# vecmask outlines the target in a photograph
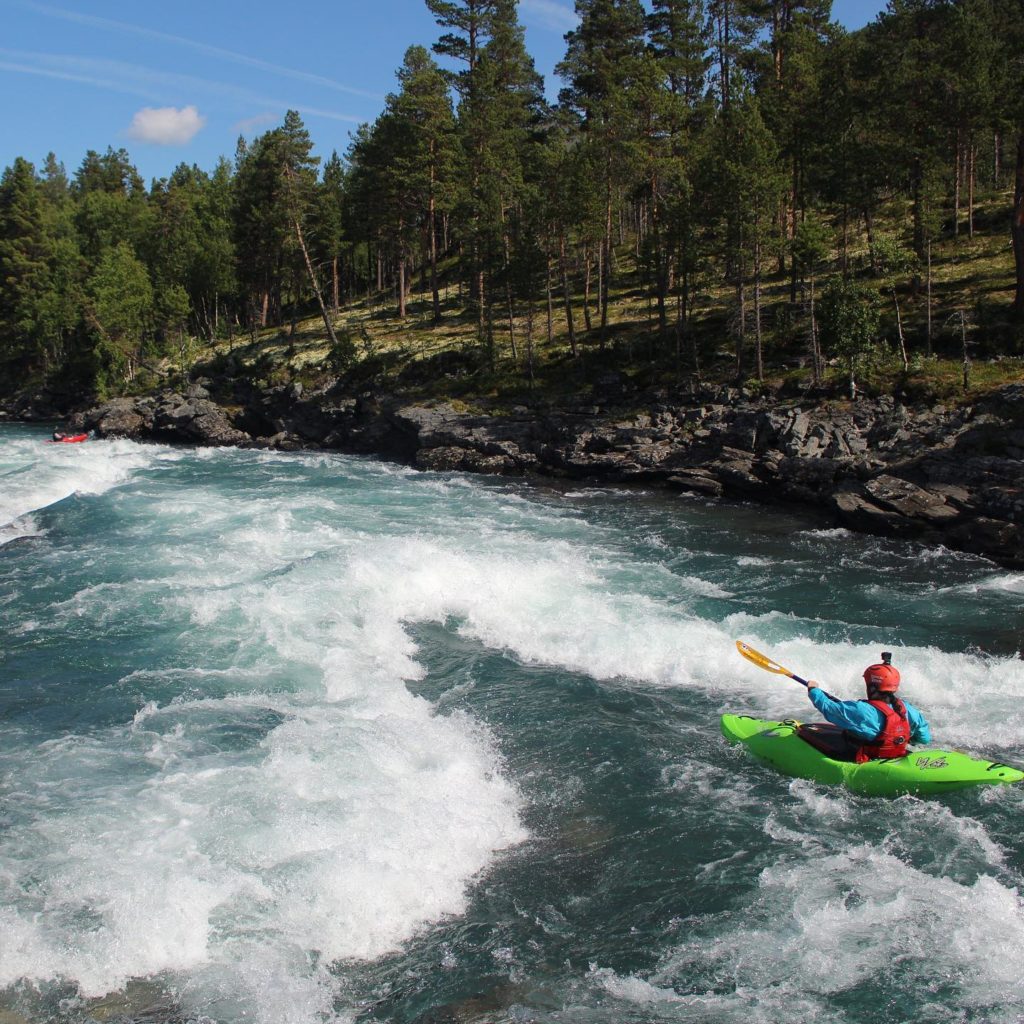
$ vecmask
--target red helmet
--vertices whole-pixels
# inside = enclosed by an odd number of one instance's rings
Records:
[[[868,690],[874,690],[892,693],[898,690],[900,683],[900,672],[889,663],[885,662],[869,666],[864,672],[863,676]]]

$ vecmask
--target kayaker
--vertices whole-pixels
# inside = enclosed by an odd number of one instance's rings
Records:
[[[900,673],[891,663],[891,652],[882,652],[882,662],[869,666],[863,674],[867,691],[867,699],[855,701],[840,701],[825,692],[815,680],[808,680],[807,693],[814,707],[831,723],[844,729],[851,746],[852,759],[859,764],[874,759],[906,757],[909,743],[929,744],[932,736],[927,721],[917,708],[896,696],[900,683]]]
[[[64,432],[57,428],[54,428],[52,435],[52,440],[56,442],[62,441],[66,436]]]

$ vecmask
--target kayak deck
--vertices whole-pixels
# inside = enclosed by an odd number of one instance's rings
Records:
[[[963,752],[933,749],[915,750],[900,758],[869,761],[861,764],[835,756],[846,749],[841,730],[834,726],[819,724],[806,727],[795,721],[767,721],[743,715],[726,714],[721,717],[721,732],[730,743],[743,743],[758,760],[786,775],[831,784],[841,784],[861,794],[890,796],[905,793],[939,793],[976,786],[1012,783],[1024,780],[1024,771],[998,762],[973,758]]]

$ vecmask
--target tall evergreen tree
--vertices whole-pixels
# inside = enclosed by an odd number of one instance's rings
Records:
[[[104,252],[89,281],[86,318],[96,335],[96,352],[99,368],[96,384],[101,396],[121,381],[132,382],[153,324],[155,314],[153,289],[146,269],[127,242],[121,242]]]
[[[603,199],[604,221],[601,245],[599,283],[602,337],[608,321],[609,288],[612,266],[613,225],[623,186],[630,180],[637,155],[638,128],[632,98],[645,64],[645,13],[638,0],[576,0],[576,11],[580,19],[580,26],[567,34],[567,53],[557,70],[567,84],[560,94],[560,102],[578,114],[592,163],[599,170]]]
[[[342,301],[342,258],[345,245],[345,225],[344,218],[346,171],[338,154],[335,150],[324,165],[317,199],[315,204],[318,229],[316,234],[320,256],[324,263],[330,267],[329,279],[332,311],[337,315]]]
[[[454,190],[452,186],[457,158],[454,116],[444,76],[423,47],[413,46],[408,49],[398,75],[400,92],[388,100],[389,110],[403,126],[404,145],[395,154],[393,173],[403,180],[403,191],[413,207],[403,216],[400,231],[404,253],[408,247],[405,231],[417,229],[423,240],[423,250],[429,269],[434,321],[441,319],[438,274],[438,213],[451,207]]]
[[[0,179],[0,317],[0,353],[10,368],[7,373],[16,376],[20,367],[40,369],[46,365],[46,328],[43,302],[53,286],[50,266],[52,239],[48,232],[44,195],[32,164],[19,157]]]

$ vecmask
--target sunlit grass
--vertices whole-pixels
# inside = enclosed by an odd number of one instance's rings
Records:
[[[641,385],[670,384],[695,378],[688,340],[677,357],[673,326],[675,300],[669,300],[667,333],[659,332],[656,300],[630,244],[617,248],[606,327],[601,328],[595,267],[589,300],[591,330],[586,330],[581,281],[574,282],[573,310],[578,358],[573,360],[559,280],[552,279],[550,341],[546,295],[533,302],[531,358],[528,362],[528,319],[525,304],[515,302],[510,325],[508,306],[501,295],[494,303],[489,335],[461,303],[453,264],[442,266],[441,318],[435,323],[430,293],[421,289],[417,274],[401,320],[394,290],[356,297],[330,317],[336,334],[350,342],[357,366],[373,368],[373,384],[400,387],[419,397],[514,399],[522,391],[553,400],[581,391],[592,380],[611,369]],[[873,275],[864,224],[848,225],[847,252],[849,271],[878,288],[883,327],[883,351],[887,344],[892,358],[878,358],[861,376],[875,390],[896,390],[923,398],[967,398],[1022,377],[1021,341],[1014,346],[1009,314],[1014,285],[1013,256],[1007,227],[1011,196],[1005,192],[982,194],[976,205],[974,238],[968,238],[965,213],[959,238],[945,236],[933,245],[931,267],[931,358],[926,358],[929,302],[925,264],[891,277]],[[253,376],[272,384],[299,379],[315,385],[332,381],[329,340],[319,313],[288,324],[218,342],[214,352],[222,356],[231,351]],[[804,282],[791,306],[789,275],[779,273],[775,255],[764,266],[761,298],[766,377],[770,383],[809,386],[809,290]],[[691,327],[699,334],[701,379],[733,383],[738,315],[737,289],[716,270],[696,288]],[[909,223],[905,201],[884,210],[874,229],[881,236]],[[753,287],[748,281],[744,378],[753,373]],[[970,358],[969,387],[964,391],[961,350],[961,317],[967,325]],[[839,263],[838,241],[829,261],[818,272],[816,286],[819,297]],[[911,363],[907,372],[897,354],[897,300]],[[833,360],[825,376],[837,392],[842,390],[846,369]]]

